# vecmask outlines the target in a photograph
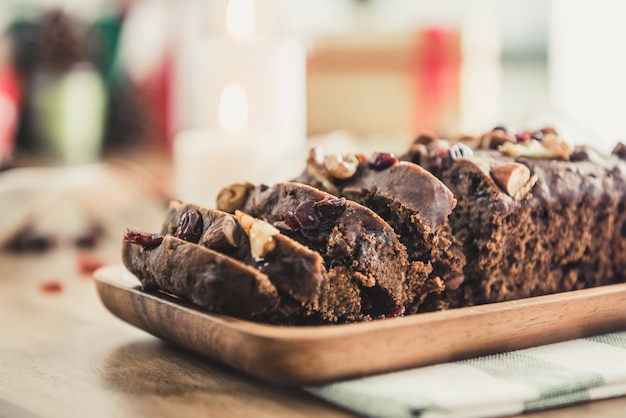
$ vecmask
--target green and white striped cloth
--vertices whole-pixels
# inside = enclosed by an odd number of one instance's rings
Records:
[[[462,418],[503,416],[617,396],[626,395],[626,332],[619,332],[500,354],[335,383],[327,385],[306,388],[307,391],[328,401],[367,416],[378,417],[457,417]]]

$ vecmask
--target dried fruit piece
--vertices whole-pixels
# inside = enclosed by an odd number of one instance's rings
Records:
[[[249,183],[243,183],[239,184],[234,184],[224,188],[219,192],[216,203],[217,203],[217,209],[230,213],[232,213],[241,207],[245,201],[249,192],[254,186]]]
[[[369,163],[370,167],[376,170],[382,170],[388,168],[392,166],[398,162],[398,158],[392,153],[377,152],[373,153]]]
[[[94,272],[101,267],[103,267],[106,263],[99,259],[93,257],[88,254],[80,253],[77,260],[78,269],[82,274],[86,275],[90,275]]]
[[[502,190],[517,201],[520,200],[527,195],[534,185],[536,181],[536,176],[531,176],[530,169],[526,166],[522,164],[513,162],[499,165],[491,168],[490,174],[494,180]]]
[[[39,288],[42,292],[47,293],[59,293],[63,290],[63,286],[61,282],[58,280],[47,280],[49,281],[42,282],[39,286]]]
[[[155,248],[159,246],[162,242],[164,238],[162,235],[145,233],[130,228],[126,228],[124,235],[124,240],[132,244],[140,245],[144,250],[150,250]]]
[[[388,314],[382,314],[375,318],[377,319],[386,319],[402,317],[405,315],[406,309],[404,306],[397,306],[393,311]]]
[[[393,317],[403,317],[406,311],[406,308],[403,306],[399,306],[392,312],[390,316]]]
[[[331,176],[337,179],[347,179],[353,177],[357,170],[359,163],[358,157],[354,154],[335,155],[328,155],[324,157],[324,165]]]
[[[201,214],[196,210],[190,209],[183,213],[179,224],[173,235],[176,237],[192,243],[198,243],[201,237],[203,230],[203,222]]]
[[[346,205],[346,199],[342,197],[337,199],[324,199],[316,202],[311,200],[300,203],[296,208],[294,212],[283,215],[282,217],[288,227],[295,231],[301,230],[304,231],[323,231],[330,228],[334,223],[337,217],[341,215],[345,209]]]
[[[202,243],[205,247],[217,250],[221,252],[227,251],[233,248],[238,248],[239,244],[236,234],[237,228],[236,221],[230,216],[225,216],[215,220],[209,225],[201,239]]]
[[[237,210],[235,216],[243,229],[249,237],[250,241],[250,248],[251,254],[256,261],[262,261],[266,254],[274,250],[276,244],[273,237],[281,232],[278,229],[266,222],[251,216],[241,211]]]

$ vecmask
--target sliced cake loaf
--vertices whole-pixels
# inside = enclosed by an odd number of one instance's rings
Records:
[[[351,302],[360,306],[361,313],[367,317],[392,316],[404,311],[415,300],[411,291],[415,286],[414,281],[424,282],[431,268],[422,263],[419,270],[409,262],[405,246],[400,243],[393,229],[379,216],[369,209],[355,202],[329,194],[310,186],[298,183],[281,183],[270,187],[264,186],[236,185],[223,189],[218,198],[218,207],[232,211],[238,209],[268,222],[289,236],[323,255],[331,279],[351,288],[355,297]]]
[[[402,244],[407,247],[410,262],[420,262],[432,268],[426,279],[411,290],[417,300],[416,307],[427,294],[441,290],[446,283],[459,284],[463,279],[463,268],[465,260],[460,243],[452,235],[448,217],[457,203],[450,190],[439,180],[430,173],[419,166],[409,162],[399,162],[392,154],[376,153],[368,160],[363,154],[323,155],[319,149],[313,149],[309,157],[306,170],[295,181],[305,183],[327,191],[331,191],[368,207],[378,214],[394,228]]]

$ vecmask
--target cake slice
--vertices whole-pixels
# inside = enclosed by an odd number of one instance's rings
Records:
[[[218,208],[233,211],[238,209],[268,222],[286,234],[322,255],[329,273],[331,286],[349,289],[353,297],[349,300],[364,318],[396,315],[412,302],[411,281],[419,279],[416,274],[408,275],[414,266],[409,263],[406,248],[399,242],[393,229],[381,218],[369,209],[354,202],[329,194],[307,185],[296,183],[283,183],[270,186],[234,185],[223,190],[218,197]],[[336,309],[334,301],[324,300],[326,309]]]
[[[265,274],[230,257],[201,246],[173,236],[165,236],[158,234],[151,234],[131,229],[126,229],[122,245],[122,260],[127,269],[139,278],[144,288],[157,288],[210,311],[254,320],[264,317],[276,310],[279,300],[277,289]]]
[[[417,295],[419,302],[429,293],[439,291],[445,283],[459,284],[463,279],[463,268],[465,260],[460,243],[453,237],[448,219],[456,203],[451,191],[439,180],[430,173],[419,166],[409,162],[400,162],[392,154],[376,153],[368,160],[363,154],[323,155],[320,149],[312,149],[307,164],[307,168],[295,181],[307,184],[328,191],[333,191],[370,208],[379,215],[393,227],[400,240],[407,247],[410,262],[421,262],[433,268],[425,281],[411,291]]]
[[[552,130],[513,135],[498,127],[476,142],[473,152],[466,144],[449,143],[446,148],[439,139],[436,151],[425,146],[419,155],[408,153],[405,158],[420,161],[439,176],[452,191],[458,203],[450,218],[454,234],[462,242],[467,260],[464,283],[455,290],[446,290],[446,297],[454,307],[509,300],[602,285],[625,280],[624,239],[626,228],[626,164],[616,156],[604,156],[586,147],[571,147]]]
[[[322,257],[317,253],[282,234],[269,224],[243,213],[237,213],[237,216],[218,210],[178,201],[172,201],[163,224],[162,233],[179,237],[230,256],[258,269],[267,275],[275,286],[308,309],[317,309],[321,290],[327,279]]]

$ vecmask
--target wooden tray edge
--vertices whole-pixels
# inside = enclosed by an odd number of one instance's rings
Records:
[[[481,306],[354,324],[307,327],[285,327],[254,323],[233,318],[207,313],[179,303],[175,299],[142,291],[133,277],[122,265],[104,267],[94,274],[99,297],[107,309],[120,319],[163,339],[267,381],[291,385],[319,384],[340,379],[386,372],[520,349],[608,332],[626,329],[626,310],[618,308],[626,303],[626,284],[621,284]]]

